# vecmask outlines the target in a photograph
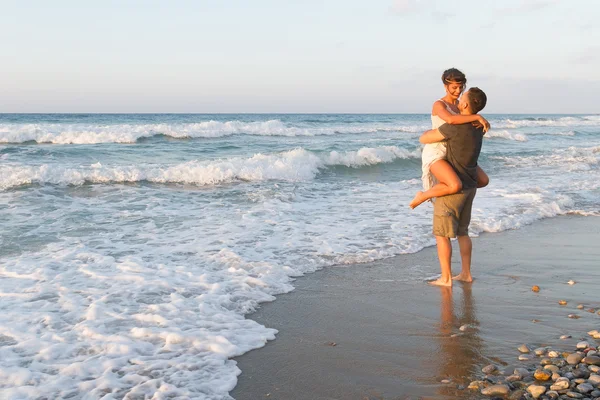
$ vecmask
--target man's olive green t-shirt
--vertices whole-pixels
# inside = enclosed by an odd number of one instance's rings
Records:
[[[456,172],[462,183],[464,189],[477,188],[477,164],[482,145],[483,129],[474,127],[471,123],[457,125],[443,124],[438,129],[441,134],[446,138],[447,148],[447,160]]]

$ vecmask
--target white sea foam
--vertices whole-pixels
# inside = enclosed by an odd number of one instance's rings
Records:
[[[507,128],[511,129],[527,127],[564,127],[587,126],[587,127],[600,126],[600,120],[594,116],[590,116],[586,117],[565,117],[553,118],[517,119],[505,119],[493,122],[493,128]]]
[[[523,134],[516,132],[510,132],[506,130],[498,130],[492,129],[485,134],[484,138],[500,138],[509,140],[520,141],[522,142],[527,141],[527,137]]]
[[[371,124],[365,123],[334,126],[306,127],[295,126],[276,120],[245,122],[233,120],[224,122],[212,120],[198,123],[160,124],[120,124],[112,125],[58,124],[43,123],[35,124],[0,124],[0,143],[20,143],[34,141],[38,143],[71,144],[133,143],[140,139],[160,135],[181,139],[188,138],[214,138],[241,134],[246,135],[269,136],[311,136],[360,133],[391,132],[420,132],[428,128],[424,126],[409,125]]]
[[[63,397],[142,396],[223,400],[235,385],[239,370],[230,358],[260,346],[273,339],[276,331],[243,317],[261,302],[274,300],[273,295],[292,290],[291,278],[328,265],[361,263],[419,250],[434,243],[430,233],[430,209],[425,205],[407,214],[406,204],[421,182],[415,180],[385,184],[374,182],[334,191],[316,185],[294,192],[285,201],[265,188],[263,194],[252,191],[253,201],[245,206],[206,203],[201,197],[187,194],[166,201],[155,201],[131,188],[116,199],[83,196],[65,208],[66,215],[12,213],[11,227],[27,226],[33,217],[41,228],[68,234],[73,216],[92,213],[94,224],[76,238],[66,235],[57,243],[51,243],[35,251],[4,257],[0,272],[0,342],[1,376],[7,398]],[[571,197],[538,187],[535,181],[514,182],[514,171],[495,177],[502,182],[478,193],[471,232],[496,232],[520,227],[540,219],[572,212],[574,203]],[[94,231],[100,227],[111,227],[105,234]]]
[[[574,136],[576,135],[576,131],[572,130],[566,131],[547,131],[549,130],[542,132],[528,132],[528,135],[542,135],[561,136]]]
[[[571,147],[564,149],[558,149],[548,154],[544,154],[521,156],[497,156],[491,155],[489,159],[503,162],[504,166],[534,167],[538,168],[540,167],[557,166],[563,169],[571,171],[575,169],[588,169],[600,163],[600,147],[595,146],[593,147]]]
[[[240,181],[256,181],[275,180],[298,181],[313,179],[322,170],[332,166],[344,166],[354,168],[392,162],[397,159],[419,158],[419,151],[410,151],[394,146],[384,146],[375,148],[362,148],[356,151],[339,152],[335,151],[322,155],[302,149],[298,149],[276,154],[257,154],[250,158],[232,158],[224,160],[204,161],[194,161],[168,166],[104,166],[98,163],[85,167],[69,167],[51,164],[44,164],[39,166],[0,164],[0,189],[4,190],[19,186],[31,184],[80,185],[87,183],[116,183],[145,181],[155,183],[181,183],[201,186]]]

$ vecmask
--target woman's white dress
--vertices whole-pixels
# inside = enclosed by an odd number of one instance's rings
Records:
[[[434,175],[430,173],[430,168],[433,163],[441,159],[446,159],[447,146],[445,142],[436,142],[438,143],[426,144],[422,151],[422,177],[423,187],[425,191],[429,189],[434,185],[438,183]],[[436,129],[446,122],[437,115],[431,115],[432,125],[432,129]],[[450,113],[455,115],[457,114],[445,101],[446,108]]]

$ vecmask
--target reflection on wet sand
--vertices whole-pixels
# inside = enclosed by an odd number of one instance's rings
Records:
[[[440,354],[438,376],[440,380],[445,379],[452,381],[446,385],[441,385],[438,393],[445,397],[454,399],[466,395],[464,387],[468,386],[470,378],[474,376],[485,361],[482,354],[483,342],[479,336],[478,331],[479,322],[476,316],[476,310],[472,296],[472,284],[467,283],[455,286],[454,293],[458,298],[455,306],[453,295],[453,289],[445,287],[440,288],[440,321],[439,328]],[[460,327],[467,324],[470,328],[463,332],[458,331]],[[454,333],[459,335],[453,337]]]

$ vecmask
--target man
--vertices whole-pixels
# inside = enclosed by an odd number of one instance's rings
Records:
[[[436,238],[438,254],[441,270],[441,277],[429,284],[441,286],[452,286],[452,280],[458,280],[472,283],[471,268],[472,242],[468,235],[468,229],[471,217],[472,204],[476,193],[477,181],[477,162],[482,147],[483,129],[470,124],[455,125],[445,124],[436,129],[425,132],[420,138],[420,142],[425,144],[446,141],[447,145],[447,161],[454,169],[462,184],[462,192],[437,198],[434,204],[433,233]],[[470,115],[478,113],[485,107],[487,100],[485,93],[478,88],[474,87],[469,90],[460,98],[458,106],[461,115]],[[453,278],[451,274],[451,261],[452,249],[450,238],[458,237],[462,266],[462,272]]]

